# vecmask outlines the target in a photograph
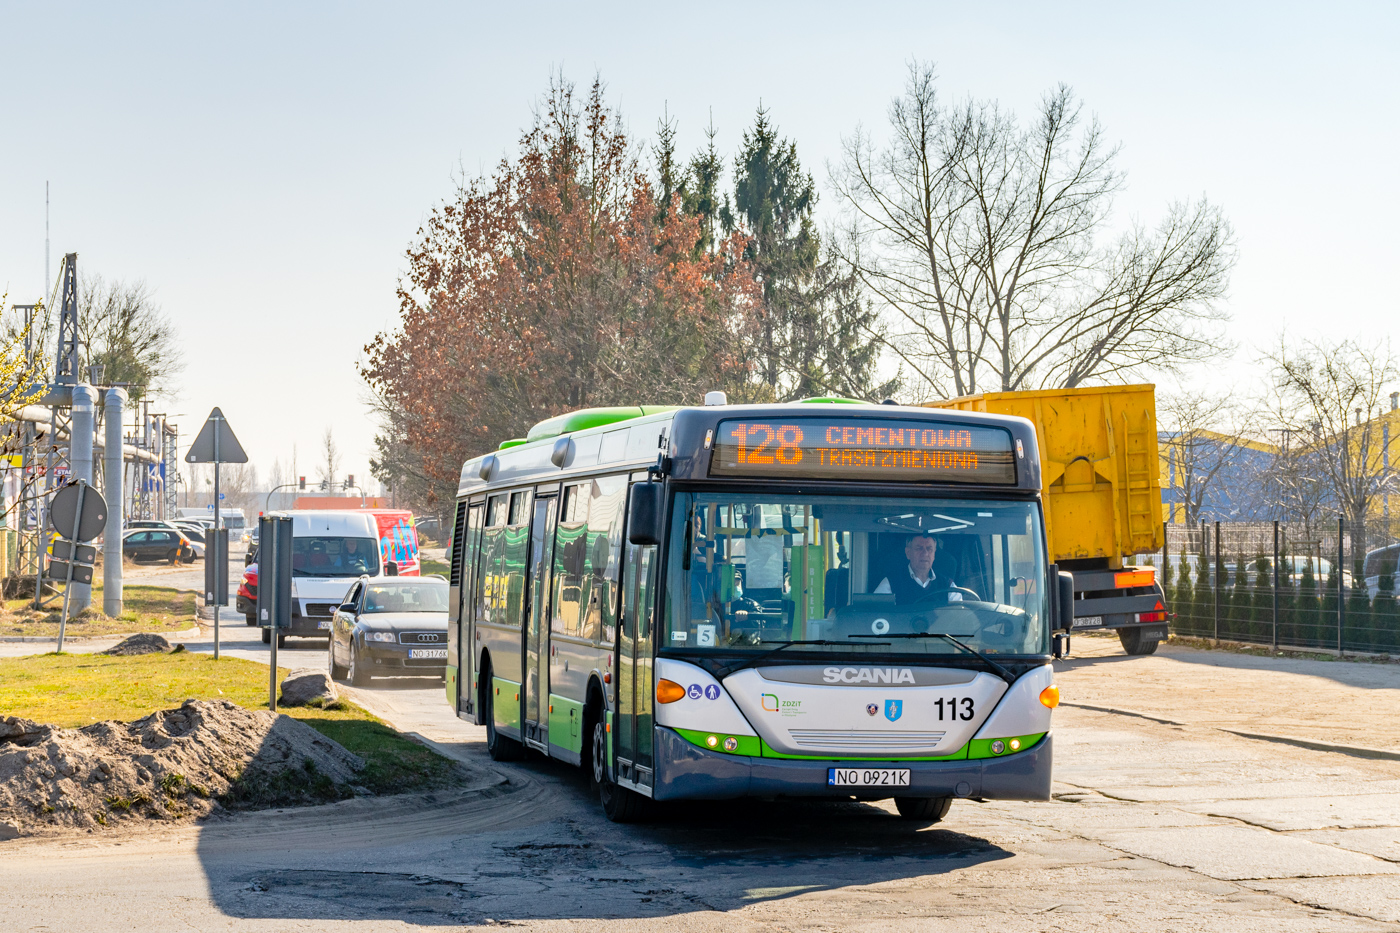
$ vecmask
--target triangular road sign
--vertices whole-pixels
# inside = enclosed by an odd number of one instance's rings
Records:
[[[207,462],[246,463],[249,459],[227,422],[219,408],[215,407],[196,438],[185,458],[186,462],[195,463]]]

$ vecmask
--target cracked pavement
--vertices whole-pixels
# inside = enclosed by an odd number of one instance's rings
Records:
[[[672,806],[654,823],[626,827],[607,823],[577,770],[541,759],[506,766],[488,761],[483,731],[451,718],[436,681],[404,680],[346,692],[384,718],[471,765],[479,780],[454,791],[245,815],[191,827],[116,837],[81,836],[0,843],[0,867],[14,896],[0,906],[0,928],[11,930],[405,930],[513,926],[535,929],[698,930],[1095,930],[1184,931],[1210,929],[1305,931],[1400,930],[1400,728],[1392,714],[1400,697],[1400,665],[1261,658],[1165,646],[1152,658],[1124,658],[1114,640],[1079,636],[1074,660],[1056,665],[1067,704],[1056,714],[1056,798],[1046,803],[956,801],[944,823],[924,828],[899,820],[888,802],[739,801]],[[266,660],[262,644],[227,626],[229,652]],[[308,646],[284,649],[283,665],[315,665],[324,652]]]

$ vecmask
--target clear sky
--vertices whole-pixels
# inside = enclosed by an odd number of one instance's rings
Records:
[[[723,150],[731,153],[760,100],[823,185],[844,135],[861,123],[878,132],[911,56],[937,61],[946,95],[994,98],[1025,114],[1055,82],[1069,83],[1123,148],[1120,166],[1130,174],[1118,216],[1154,221],[1169,200],[1205,196],[1222,206],[1237,231],[1241,254],[1228,302],[1237,354],[1193,377],[1211,385],[1258,378],[1252,362],[1283,326],[1300,335],[1389,337],[1399,310],[1390,278],[1400,245],[1397,117],[1400,113],[1400,4],[1170,3],[756,3],[666,4],[36,3],[0,0],[0,287],[14,301],[30,301],[44,290],[44,183],[52,183],[52,258],[78,251],[80,268],[110,278],[145,279],[178,327],[187,365],[167,410],[177,414],[188,443],[212,406],[219,405],[262,469],[297,446],[300,472],[310,474],[322,432],[331,426],[346,455],[343,470],[365,477],[374,433],[355,366],[375,332],[393,326],[404,251],[433,204],[452,194],[455,171],[484,172],[510,151],[555,68],[582,85],[600,72],[634,134],[651,134],[664,108],[679,121],[681,150],[698,149],[711,114]],[[830,195],[818,205],[824,217],[836,207]]]

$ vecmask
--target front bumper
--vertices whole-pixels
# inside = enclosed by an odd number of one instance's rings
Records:
[[[656,728],[654,798],[658,800],[691,799],[729,799],[748,796],[864,797],[863,788],[837,787],[828,784],[829,767],[909,768],[911,783],[899,796],[918,797],[964,797],[1017,800],[1050,800],[1053,751],[1051,733],[1029,750],[996,758],[940,761],[869,761],[797,760],[739,756],[710,751],[692,744],[670,729]],[[892,796],[871,787],[870,799]]]
[[[331,623],[331,618],[324,617],[292,616],[290,625],[278,629],[278,634],[284,636],[329,638],[331,633],[329,626],[325,628],[319,627],[322,622]]]
[[[361,658],[372,665],[374,673],[383,675],[400,674],[409,675],[426,673],[432,674],[445,672],[448,663],[445,654],[446,644],[423,646],[378,642],[365,642],[361,649]],[[409,652],[413,649],[422,650],[422,648],[444,650],[444,658],[409,658]]]

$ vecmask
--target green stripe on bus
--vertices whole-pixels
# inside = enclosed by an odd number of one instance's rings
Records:
[[[582,724],[584,708],[582,703],[561,696],[550,694],[548,698],[548,734],[550,743],[574,753],[581,753],[583,745]]]
[[[732,735],[722,732],[707,732],[673,727],[678,734],[692,744],[711,751],[755,757],[760,755],[760,739],[755,736]],[[735,739],[737,747],[731,751],[724,746],[727,739]],[[710,745],[710,738],[714,738],[714,744]]]
[[[497,728],[511,728],[518,731],[521,727],[519,694],[520,690],[519,683],[492,677],[494,694],[492,705],[494,723]]]

